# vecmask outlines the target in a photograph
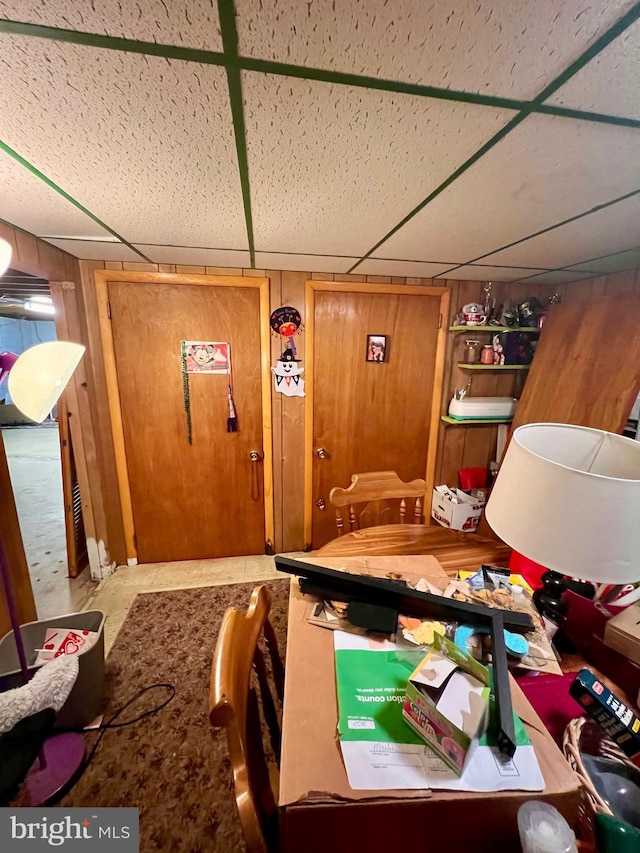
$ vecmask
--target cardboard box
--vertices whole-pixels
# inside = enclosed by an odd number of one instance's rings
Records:
[[[604,630],[604,641],[606,645],[622,654],[635,663],[640,664],[640,605],[632,604],[607,621]]]
[[[305,620],[310,597],[301,595],[296,578],[292,579],[289,611],[285,692],[283,716],[279,803],[281,850],[326,853],[328,843],[332,853],[352,853],[356,849],[378,851],[429,845],[429,849],[466,850],[481,853],[520,849],[517,816],[520,805],[533,798],[531,792],[508,791],[489,794],[422,790],[363,791],[350,789],[336,732],[338,716],[332,632],[311,625]],[[555,806],[572,826],[576,820],[581,797],[581,783],[515,681],[511,679],[513,705],[531,740],[545,780],[545,790],[534,798]],[[319,557],[305,559],[334,568],[385,576],[391,571],[431,579],[438,572],[445,587],[449,578],[432,556],[403,556],[348,558]]]
[[[490,681],[489,670],[445,637],[436,634],[432,649],[421,662],[409,678],[403,710],[403,716],[410,726],[425,740],[428,745],[459,777],[462,773],[465,762],[473,744],[484,731],[487,722]]]
[[[478,525],[485,503],[457,489],[444,486],[438,486],[433,490],[431,516],[441,525],[452,529],[470,532],[475,531]]]

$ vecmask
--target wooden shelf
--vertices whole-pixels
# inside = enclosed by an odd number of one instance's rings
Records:
[[[542,331],[536,327],[518,327],[496,326],[480,326],[458,325],[449,326],[449,331],[454,332],[458,332],[467,331],[471,333],[482,332],[512,332],[533,333],[538,334]]]
[[[520,370],[528,370],[531,365],[487,365],[479,363],[468,363],[460,362],[456,364],[460,369],[473,370],[497,370],[501,371]]]
[[[512,422],[513,418],[483,418],[460,420],[444,414],[441,419],[445,424],[459,426],[466,426],[494,424],[508,424]]]

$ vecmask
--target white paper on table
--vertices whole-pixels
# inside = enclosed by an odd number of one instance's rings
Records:
[[[544,780],[533,748],[520,722],[516,717],[516,733],[519,743],[512,759],[502,755],[497,747],[476,743],[468,756],[462,776],[458,778],[426,744],[415,743],[415,733],[402,718],[402,690],[397,678],[390,678],[385,662],[390,653],[406,651],[390,641],[379,641],[335,630],[334,641],[338,677],[344,681],[347,674],[357,690],[358,672],[349,667],[349,652],[355,652],[360,663],[362,651],[380,656],[368,670],[375,673],[375,688],[369,683],[362,693],[363,699],[353,705],[358,712],[346,714],[344,708],[339,708],[340,743],[350,786],[355,790],[433,789],[485,792],[508,790],[540,791],[544,790]],[[400,719],[394,721],[395,741],[391,740],[379,723],[380,710],[387,715],[398,715]],[[381,739],[358,740],[358,732],[371,737],[373,730]],[[368,701],[367,696],[379,695],[382,701]],[[408,742],[401,743],[405,732]]]

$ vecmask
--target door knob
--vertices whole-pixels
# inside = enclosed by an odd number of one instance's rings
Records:
[[[321,459],[324,459],[328,457],[328,454],[325,448],[319,447],[321,448],[317,448],[316,452],[317,456]]]
[[[249,453],[249,457],[252,462],[257,462],[261,460],[262,459],[262,455],[259,451],[255,450],[251,450]]]

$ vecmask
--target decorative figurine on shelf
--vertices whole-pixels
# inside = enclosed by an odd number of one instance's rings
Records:
[[[493,356],[493,361],[494,365],[505,365],[505,359],[504,348],[502,342],[502,337],[499,333],[492,336]]]
[[[486,315],[484,312],[483,306],[478,303],[469,303],[464,305],[461,312],[460,323],[461,325],[476,326],[484,325],[486,321]]]
[[[492,321],[493,313],[495,309],[496,300],[492,295],[492,282],[489,282],[484,285],[483,290],[485,295],[483,308],[485,316],[485,323],[489,325]]]
[[[517,314],[520,327],[531,328],[537,327],[537,317],[543,311],[543,307],[539,300],[535,297],[531,297],[517,305]]]

